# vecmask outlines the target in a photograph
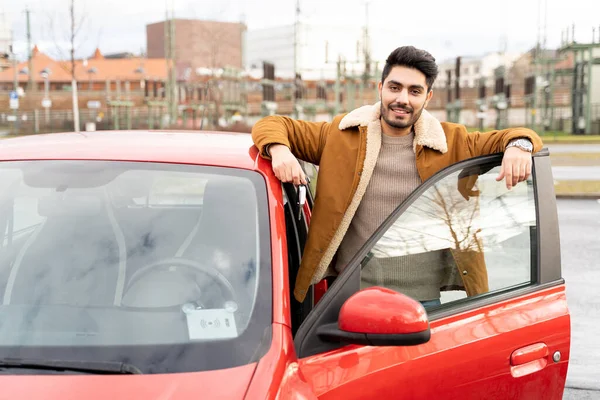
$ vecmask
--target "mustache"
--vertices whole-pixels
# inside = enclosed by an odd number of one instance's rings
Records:
[[[393,109],[391,108],[397,109],[408,112],[412,112],[414,111],[412,107],[407,106],[396,103],[393,103],[387,106],[388,109]]]

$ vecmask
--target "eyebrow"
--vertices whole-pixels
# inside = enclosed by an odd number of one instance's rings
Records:
[[[399,82],[394,80],[390,80],[388,83],[388,86],[392,84],[399,86],[404,86],[403,84]],[[418,89],[425,90],[425,88],[421,85],[412,85],[408,87],[411,89]]]

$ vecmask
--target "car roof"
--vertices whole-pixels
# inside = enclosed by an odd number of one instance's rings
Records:
[[[0,140],[0,161],[19,160],[47,160],[58,159],[160,162],[209,165],[259,170],[264,168],[265,163],[258,162],[258,152],[252,141],[250,133],[195,131],[98,131],[96,132],[38,134]]]

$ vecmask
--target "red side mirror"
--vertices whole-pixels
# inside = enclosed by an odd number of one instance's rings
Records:
[[[323,326],[319,331],[320,336],[327,340],[358,344],[381,346],[415,345],[425,343],[430,340],[430,332],[429,323],[425,309],[420,303],[405,295],[386,288],[378,287],[372,287],[360,291],[351,296],[341,308],[337,325],[333,324]]]
[[[342,307],[339,315],[338,326],[341,331],[370,334],[407,334],[421,332],[428,329],[429,325],[425,309],[420,303],[405,295],[386,288],[378,287],[372,287],[357,292],[346,301]]]

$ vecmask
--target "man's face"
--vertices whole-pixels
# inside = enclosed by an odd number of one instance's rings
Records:
[[[381,103],[381,116],[385,123],[392,128],[401,129],[405,129],[411,127],[419,118],[423,110],[432,96],[432,91],[427,91],[426,79],[425,75],[416,69],[400,66],[394,66],[383,83],[379,82],[379,88]]]

